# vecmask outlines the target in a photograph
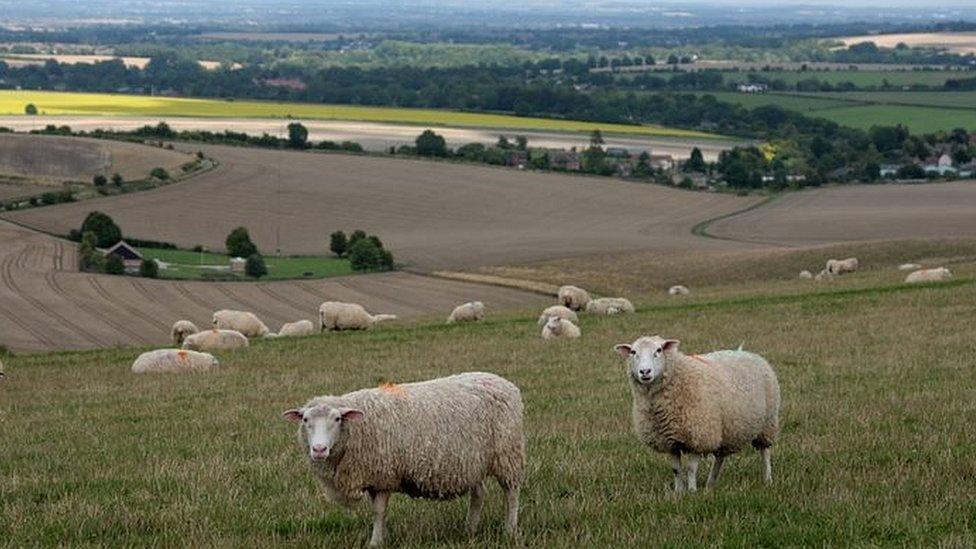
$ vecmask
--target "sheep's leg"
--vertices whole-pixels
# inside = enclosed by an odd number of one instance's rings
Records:
[[[763,481],[767,484],[772,483],[771,456],[771,447],[764,447],[759,449],[763,462]]]
[[[674,480],[674,492],[677,494],[681,494],[684,490],[684,485],[681,476],[681,453],[677,451],[672,453],[671,454],[671,461]]]
[[[389,492],[379,492],[371,495],[372,508],[374,516],[372,534],[369,544],[372,548],[383,544],[386,536],[386,515],[387,505],[389,498]]]
[[[519,508],[519,485],[506,486],[507,507],[506,530],[509,535],[514,535],[517,533]]]
[[[701,456],[693,453],[689,453],[687,462],[685,466],[685,470],[687,478],[687,487],[688,491],[693,492],[697,491],[697,475],[699,462]]]
[[[471,489],[469,509],[467,523],[468,530],[472,535],[477,531],[481,518],[484,500],[484,484],[480,482]]]
[[[724,460],[724,456],[717,454],[715,454],[713,463],[710,469],[709,475],[706,486],[708,488],[713,488],[717,482],[719,477]]]

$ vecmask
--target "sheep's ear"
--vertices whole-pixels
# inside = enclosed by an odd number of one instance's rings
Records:
[[[614,347],[614,349],[622,358],[627,358],[631,355],[632,351],[632,346],[629,344],[619,344]]]
[[[302,420],[303,416],[303,411],[299,409],[292,409],[285,411],[282,415],[282,419],[293,422],[297,422]]]
[[[343,421],[348,421],[359,420],[363,419],[365,414],[361,411],[356,409],[345,408],[341,408],[338,410]]]
[[[666,352],[676,352],[680,343],[680,340],[667,340],[662,344],[662,349]]]

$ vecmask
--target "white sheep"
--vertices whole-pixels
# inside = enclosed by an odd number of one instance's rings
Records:
[[[668,294],[672,296],[687,295],[690,293],[690,290],[686,287],[682,285],[674,285],[668,289]]]
[[[898,270],[905,271],[912,271],[921,269],[921,265],[916,263],[905,263],[898,266]]]
[[[538,325],[544,325],[550,317],[555,317],[562,318],[575,324],[579,323],[577,314],[572,310],[562,305],[554,305],[543,310],[538,320]]]
[[[201,351],[232,350],[240,348],[245,348],[249,346],[248,338],[238,331],[214,328],[193,334],[186,337],[181,348],[190,350]]]
[[[799,278],[808,280],[813,279],[814,275],[809,271],[807,270],[801,270],[799,274]]]
[[[0,381],[2,381],[5,377],[4,366],[2,361],[0,361]]]
[[[935,282],[951,280],[952,276],[951,272],[946,267],[940,267],[931,269],[919,270],[913,272],[908,275],[905,280],[906,283]]]
[[[193,372],[205,372],[217,369],[220,362],[211,354],[182,349],[160,349],[143,353],[136,359],[131,368],[132,373],[170,373]]]
[[[825,269],[819,272],[814,278],[814,282],[829,282],[833,281],[834,276],[828,271]]]
[[[178,320],[173,325],[171,329],[171,337],[174,345],[181,345],[186,337],[192,334],[199,332],[199,330],[195,324],[187,320]]]
[[[370,497],[374,518],[370,545],[378,545],[384,542],[387,501],[392,493],[404,493],[412,497],[448,499],[471,493],[467,527],[474,533],[479,523],[485,494],[484,479],[494,477],[506,492],[508,508],[506,526],[512,534],[517,529],[519,490],[524,474],[523,406],[519,389],[509,381],[490,373],[466,373],[428,381],[398,385],[388,384],[339,396],[314,397],[304,407],[283,412],[283,419],[299,422],[298,439],[314,474],[323,485],[326,498],[331,502],[350,506],[366,494]]]
[[[681,466],[682,454],[687,456],[685,471],[688,491],[697,490],[697,468],[701,456],[712,454],[716,457],[706,485],[711,488],[717,481],[724,458],[751,444],[762,454],[764,482],[771,482],[770,448],[775,442],[779,432],[780,391],[776,376],[769,364],[760,356],[740,349],[714,352],[704,355],[687,356],[678,351],[679,341],[645,336],[630,344],[619,344],[614,349],[629,362],[629,377],[633,400],[633,425],[638,438],[657,452],[670,454],[676,492],[682,491]]]
[[[474,322],[481,321],[485,318],[486,312],[484,304],[479,301],[475,301],[462,304],[454,308],[447,320],[447,323],[464,322]]]
[[[568,320],[555,316],[550,316],[543,327],[541,335],[543,340],[558,339],[578,339],[581,335],[580,328]]]
[[[283,324],[276,337],[283,337],[304,336],[314,334],[314,324],[310,321],[305,319],[297,321]]]
[[[388,314],[379,314],[373,315],[369,313],[360,304],[329,301],[320,304],[319,311],[320,331],[363,330],[369,330],[378,322],[397,320],[396,315]]]
[[[257,337],[263,337],[271,331],[268,328],[254,313],[242,311],[229,310],[225,309],[214,312],[213,319],[213,328],[225,329],[238,331],[248,338]]]
[[[570,309],[577,311],[585,309],[591,298],[587,291],[578,287],[570,285],[564,285],[559,288],[557,294],[559,303]]]
[[[826,270],[833,275],[839,275],[856,272],[860,266],[857,258],[852,257],[843,260],[829,259],[826,263]]]
[[[591,300],[586,307],[586,312],[591,314],[604,315],[608,315],[620,313],[631,313],[635,312],[634,306],[628,299],[617,297],[615,298],[607,297]]]

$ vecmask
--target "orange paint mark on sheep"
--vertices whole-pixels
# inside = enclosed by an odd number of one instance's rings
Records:
[[[406,394],[406,390],[398,385],[392,382],[384,382],[379,385],[379,389],[383,392],[390,394],[401,396]]]
[[[699,355],[691,355],[691,358],[693,358],[707,365],[710,365],[711,363],[709,360],[705,359]]]

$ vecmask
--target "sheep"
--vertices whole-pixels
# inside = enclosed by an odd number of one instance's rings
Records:
[[[547,340],[559,338],[570,339],[578,339],[581,335],[580,328],[568,320],[555,316],[550,316],[547,321],[542,330],[542,339]]]
[[[200,331],[195,324],[186,320],[178,320],[173,325],[171,329],[171,336],[174,345],[181,345],[186,337]]]
[[[448,323],[465,322],[476,322],[485,319],[485,307],[483,303],[479,301],[475,301],[462,304],[453,309],[446,322]]]
[[[906,277],[905,282],[910,283],[949,281],[952,277],[951,271],[944,267],[921,270],[917,270],[911,273]]]
[[[0,361],[0,381],[2,381],[5,377],[4,366],[2,361]]]
[[[905,271],[912,271],[921,269],[921,265],[916,263],[905,263],[898,266],[898,270]]]
[[[590,301],[586,307],[586,312],[591,314],[606,315],[621,313],[631,313],[635,312],[635,308],[631,302],[625,298],[600,298]],[[611,309],[617,310],[611,313]]]
[[[132,372],[137,374],[148,373],[206,372],[212,370],[216,370],[219,366],[219,362],[212,354],[182,349],[160,349],[143,353],[136,359],[131,368]]]
[[[559,288],[557,294],[559,303],[570,309],[575,311],[584,310],[591,299],[589,294],[585,289],[570,285],[564,285]]]
[[[684,295],[688,295],[690,292],[688,288],[682,285],[676,285],[669,288],[668,294],[672,296]]]
[[[370,330],[375,323],[396,320],[396,315],[388,314],[381,314],[371,315],[360,304],[329,301],[321,303],[319,309],[320,332],[328,331],[355,330]]]
[[[197,351],[232,350],[249,346],[249,339],[236,330],[216,329],[206,330],[186,337],[181,348]]]
[[[538,320],[538,325],[544,325],[550,317],[556,317],[564,319],[576,324],[579,322],[577,314],[572,310],[562,305],[554,305],[543,310]]]
[[[826,263],[826,270],[833,275],[838,275],[856,272],[860,266],[857,258],[852,257],[843,260],[829,259]]]
[[[248,338],[257,337],[262,337],[270,332],[267,326],[254,314],[250,312],[229,310],[224,309],[214,313],[213,318],[213,328],[226,329],[238,331]]]
[[[314,325],[310,320],[302,320],[283,324],[276,336],[279,337],[302,336],[310,335],[314,333]]]
[[[814,278],[813,274],[810,271],[806,270],[801,270],[799,274],[799,278],[802,279],[809,280]]]
[[[468,528],[473,534],[480,521],[485,491],[483,481],[493,476],[507,494],[507,532],[514,534],[517,528],[520,485],[524,477],[525,446],[523,431],[523,406],[519,389],[507,380],[489,373],[472,372],[426,381],[399,385],[387,383],[377,388],[360,390],[340,396],[318,396],[300,408],[288,410],[281,416],[286,420],[299,423],[298,436],[299,446],[308,458],[313,475],[321,482],[326,498],[333,503],[352,507],[366,492],[370,498],[374,517],[370,546],[382,544],[386,535],[386,509],[390,494],[398,492],[427,499],[449,499],[470,493]]]
[[[724,458],[751,444],[760,452],[763,462],[763,479],[768,484],[772,479],[770,449],[779,434],[780,392],[777,377],[767,362],[760,356],[740,349],[715,352],[700,356],[687,356],[678,351],[679,341],[645,336],[632,343],[614,346],[617,353],[628,360],[631,390],[633,398],[632,411],[633,426],[637,437],[654,451],[671,454],[675,492],[682,493],[681,462],[683,454],[687,456],[685,471],[688,491],[697,491],[697,465],[702,455],[713,454],[715,458],[706,486],[713,487],[718,478]]]
[[[814,278],[814,282],[832,282],[834,277],[830,272],[825,269],[819,272]]]

